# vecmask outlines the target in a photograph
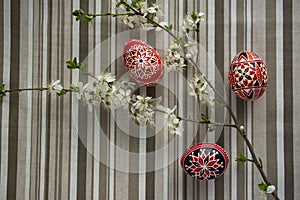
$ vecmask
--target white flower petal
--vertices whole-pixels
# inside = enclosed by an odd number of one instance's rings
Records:
[[[267,188],[266,192],[269,193],[273,193],[276,189],[277,188],[273,185],[269,185]]]

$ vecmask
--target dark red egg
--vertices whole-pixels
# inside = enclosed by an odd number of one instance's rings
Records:
[[[235,56],[232,61],[230,65],[229,76],[229,80],[233,91],[236,95],[242,99],[247,101],[251,101],[257,99],[262,96],[264,92],[267,87],[268,82],[267,71],[266,66],[263,60],[253,52],[244,50]]]
[[[222,175],[226,169],[228,165],[229,161],[228,156],[224,149],[217,144],[209,143],[201,143],[193,146],[187,151],[184,154],[181,159],[181,165],[184,171],[189,175],[196,178],[203,180],[209,180],[214,179]]]
[[[125,67],[129,73],[131,77],[135,79],[138,82],[143,84],[147,86],[153,86],[157,84],[159,80],[163,73],[162,61],[159,55],[155,49],[151,46],[145,42],[138,40],[134,39],[125,44],[123,56],[124,57]]]

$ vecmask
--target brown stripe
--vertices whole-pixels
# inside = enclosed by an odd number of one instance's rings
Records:
[[[52,96],[48,96],[47,98],[49,102],[46,109],[47,110],[46,115],[46,133],[45,138],[46,136],[45,143],[46,146],[45,151],[45,170],[44,191],[44,195],[45,199],[49,199],[50,195],[50,187],[54,187],[56,186],[52,186],[49,180],[51,179],[50,165],[50,151],[52,147],[50,141],[52,140],[49,138],[54,136],[50,134],[53,133],[51,125],[51,117],[52,109],[50,101],[50,97]],[[52,30],[52,17],[53,5],[52,1],[48,1],[48,6],[47,4],[48,10],[48,18],[47,25],[48,23],[47,30],[47,51],[49,51],[49,53],[47,53],[47,58],[43,59],[47,59],[47,63],[48,67],[44,65],[44,69],[45,67],[47,71],[47,82],[49,82],[53,81],[51,78],[51,69],[53,69],[52,65],[53,65],[51,58],[52,54],[52,36],[51,38]]]
[[[268,166],[267,175],[269,180],[272,184],[277,185],[277,139],[276,141],[277,135],[277,129],[276,122],[277,118],[276,113],[276,87],[270,87],[270,85],[276,85],[276,2],[271,0],[267,0],[266,3],[266,45],[269,50],[266,51],[266,59],[265,61],[268,68],[269,86],[266,92],[266,99],[267,104],[266,105],[267,119],[266,124],[267,122],[267,133],[268,137],[267,142],[267,168]]]
[[[61,106],[61,110],[63,110],[61,117],[62,124],[61,129],[62,140],[61,145],[62,156],[61,157],[62,168],[61,173],[61,178],[62,182],[60,188],[60,199],[70,199],[70,174],[69,176],[70,168],[70,161],[71,127],[72,118],[71,111],[71,106],[72,106],[71,102],[72,94],[63,97]],[[71,59],[71,51],[65,51],[65,49],[72,49],[72,38],[71,40],[72,33],[72,22],[73,18],[70,14],[72,11],[71,6],[72,2],[66,1],[68,2],[62,1],[62,18],[64,18],[63,24],[61,30],[63,39],[62,40],[62,44],[61,49],[62,53],[61,68],[61,76],[63,77],[64,85],[68,86],[71,81],[71,75],[65,65],[65,61]]]
[[[87,138],[82,133],[86,132],[87,128],[85,123],[84,122],[85,126],[80,126],[79,129],[79,134],[82,134],[81,138],[79,138],[78,143],[78,154],[77,181],[77,200],[86,199],[86,172],[87,152],[86,148],[84,144],[85,143],[87,142]],[[86,58],[88,51],[88,25],[89,24],[80,22],[80,59],[78,60],[82,61]],[[84,120],[86,120],[87,113],[86,109],[81,106],[79,108],[79,121]],[[81,0],[80,3],[80,8],[81,8],[86,11],[88,10],[88,1]]]
[[[62,197],[62,192],[64,193],[64,191],[62,191],[62,185],[63,179],[62,181],[63,171],[63,162],[62,158],[64,150],[63,147],[64,135],[67,133],[64,133],[64,103],[64,99],[67,98],[67,95],[63,97],[58,99],[58,104],[57,109],[58,107],[57,116],[59,121],[58,122],[58,133],[57,133],[59,138],[58,141],[58,154],[59,172],[57,173],[58,177],[57,186],[57,197],[58,199]],[[64,55],[64,44],[65,46],[64,40],[64,36],[65,28],[64,30],[65,20],[61,20],[58,24],[59,41],[60,43],[59,49],[58,66],[62,66],[61,67],[57,69],[57,76],[62,81],[60,82],[64,85],[64,73],[65,64],[64,66],[65,61],[63,61]],[[59,19],[65,18],[64,17],[64,9],[65,7],[64,2],[66,1],[60,1],[59,4],[58,13]]]
[[[3,84],[3,68],[6,66],[3,66],[4,50],[3,52],[4,46],[4,32],[3,34],[4,26],[4,12],[0,12],[0,30],[3,30],[1,31],[0,32],[0,67],[0,84]],[[1,1],[0,4],[0,10],[3,11],[3,1]],[[2,113],[2,106],[0,106],[0,113],[1,119],[3,118]],[[0,151],[2,148],[2,137],[0,137]],[[2,130],[2,120],[0,120],[0,130]],[[0,161],[1,159],[1,150],[0,152]]]
[[[0,32],[0,46],[1,44],[0,53],[0,66],[3,66],[1,67],[0,68],[0,84],[4,83],[3,82],[3,67],[4,69],[3,62],[3,57],[4,57],[3,53],[4,53],[3,51],[4,47],[3,49],[4,41],[4,20],[6,20],[2,17],[4,17],[4,12],[0,12],[0,30],[3,30],[1,31]],[[3,1],[1,1],[0,4],[0,10],[3,11]],[[0,108],[0,116],[2,116],[2,108]],[[1,136],[0,138],[0,150],[1,148]],[[0,129],[1,127],[2,119],[1,121],[0,119]],[[1,159],[1,153],[0,155],[0,161]]]
[[[154,183],[155,183],[154,177],[155,179],[155,175],[154,171],[150,171],[146,173],[146,189],[147,187],[146,194],[146,199],[149,200],[153,199],[155,198],[154,193],[155,187]],[[146,153],[154,152],[155,150],[155,135],[151,137],[146,138]],[[155,30],[152,30],[147,33],[147,43],[156,48],[155,46],[156,40],[156,34]],[[148,155],[146,158],[146,165],[147,171],[151,169],[155,169],[155,160],[152,160],[156,158],[150,158]],[[155,97],[156,95],[155,91],[155,87],[149,87],[151,88],[147,88],[147,96],[151,96]],[[155,128],[151,127],[147,127],[146,132],[152,135],[154,134],[151,134],[155,132]]]
[[[100,167],[99,180],[99,198],[102,199],[107,199],[105,198],[109,196],[108,192],[108,188],[109,182],[108,183],[109,172],[109,167],[101,163],[100,162],[99,169]],[[100,125],[103,132],[104,133],[109,133],[109,127],[107,127],[107,125],[109,120],[107,113],[102,107],[100,111],[101,115]],[[102,137],[99,139],[103,141],[101,143],[99,140],[100,148],[100,152],[103,151],[108,151],[109,147],[106,142],[103,142],[104,138]],[[100,158],[107,161],[105,162],[108,163],[109,159],[109,157],[105,158]],[[109,137],[107,134],[106,137]],[[101,156],[104,154],[100,154]]]
[[[245,49],[245,25],[246,27],[245,18],[245,2],[243,1],[237,1],[237,32],[236,45],[237,53]],[[245,177],[246,171],[245,169],[246,165],[238,163],[237,166],[237,174],[239,174],[237,177],[237,199],[245,199]],[[246,109],[245,102],[239,98],[237,98],[236,105],[238,123],[243,124],[245,124],[246,121],[244,117],[245,117],[245,111]],[[241,153],[245,154],[245,151],[244,142],[243,138],[238,135],[237,138],[237,152],[238,156]]]
[[[292,1],[287,0],[283,2],[283,8],[284,12],[283,19],[284,20],[283,25],[284,26],[283,30],[283,34],[284,39],[283,44],[284,48],[283,52],[284,74],[284,86],[285,90],[284,99],[284,128],[285,132],[284,149],[285,154],[284,158],[285,166],[285,199],[294,199],[294,175],[293,154],[294,154],[292,146],[293,144],[293,104],[293,87],[292,76],[293,72],[292,68],[293,64],[293,49],[291,48],[293,43],[293,36],[292,11],[292,6],[293,8]]]
[[[224,0],[220,0],[222,1],[216,1],[215,4],[215,53],[216,73],[215,77],[216,83],[221,82],[220,77],[224,80],[223,73],[224,75],[224,67],[226,67],[226,64],[224,62],[224,20],[225,22],[224,13]],[[224,196],[224,176],[222,176],[215,180],[215,199],[222,199]],[[219,109],[217,107],[216,111],[215,116],[216,121],[223,121],[224,117],[224,113],[222,112],[225,110]],[[219,138],[216,142],[221,146],[224,147],[224,131],[223,129],[222,133]],[[224,89],[224,84],[216,84],[216,89],[222,93],[223,93]]]
[[[16,199],[17,163],[18,141],[18,123],[19,121],[18,116],[19,98],[19,94],[10,94],[10,101],[9,108],[10,112],[9,117],[9,144],[8,155],[9,153],[8,162],[8,168],[7,199]],[[20,26],[19,22],[20,18],[20,0],[12,0],[11,3],[11,54],[10,61],[11,65],[10,72],[10,88],[19,88],[19,67],[20,63],[19,62],[20,56],[19,58],[20,44]]]

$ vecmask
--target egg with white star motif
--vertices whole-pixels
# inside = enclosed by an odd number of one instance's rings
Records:
[[[123,56],[126,70],[129,72],[130,76],[138,82],[147,86],[155,86],[159,81],[163,73],[163,67],[161,58],[157,51],[151,46],[145,42],[139,40],[133,39],[126,43],[124,49]]]
[[[224,149],[220,146],[216,144],[210,143],[201,143],[193,146],[188,150],[184,154],[181,159],[181,166],[186,173],[194,178],[205,180],[211,180],[216,178],[220,176],[224,173],[227,168],[229,161],[228,155]]]
[[[253,52],[244,50],[235,56],[232,61],[230,65],[229,74],[229,79],[233,92],[240,98],[247,101],[251,101],[257,99],[263,95],[267,87],[268,83],[267,69],[265,64],[263,60],[257,55]]]

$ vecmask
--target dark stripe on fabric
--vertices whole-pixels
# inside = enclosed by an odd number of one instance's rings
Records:
[[[221,82],[220,77],[220,75],[222,79],[224,82],[224,76],[223,78],[224,71],[224,67],[227,67],[227,62],[225,65],[224,60],[224,0],[220,0],[222,1],[216,1],[215,4],[215,53],[216,73],[215,77],[216,83],[216,89],[222,93],[223,94],[224,89],[224,85],[217,82]],[[222,176],[215,180],[215,199],[222,199],[224,196],[224,176]],[[216,107],[216,111],[215,116],[216,121],[220,121],[224,120],[224,116],[223,109],[218,109],[218,107]],[[223,130],[218,140],[216,140],[217,144],[218,144],[223,147],[224,147],[224,130]]]
[[[283,12],[284,10],[283,18],[284,22],[283,23],[283,35],[284,39],[283,43],[283,47],[284,79],[284,86],[285,90],[284,99],[284,128],[285,132],[284,149],[285,154],[284,158],[285,166],[285,199],[294,199],[294,168],[293,161],[294,163],[293,156],[293,117],[293,83],[292,77],[293,71],[292,69],[293,65],[292,60],[293,62],[293,51],[292,46],[293,42],[293,38],[292,9],[292,1],[286,0],[283,3]]]
[[[138,192],[139,184],[139,174],[137,173],[129,173],[128,186],[128,199],[137,200],[139,199],[139,190]],[[129,152],[131,152],[138,153],[139,149],[139,138],[130,136],[129,141],[130,145],[129,146]],[[135,159],[131,156],[129,156],[129,169],[137,169],[139,166],[139,161]],[[138,133],[138,130],[134,130],[131,125],[130,128],[130,132],[133,131],[137,131]]]
[[[87,123],[82,123],[80,124],[84,125],[79,127],[79,134],[81,134],[81,136],[78,141],[78,158],[77,179],[77,200],[86,199],[86,176],[87,155],[87,151],[84,143],[88,142],[87,141],[87,137],[86,134],[82,134],[87,131]],[[80,59],[78,59],[82,62],[86,57],[88,52],[88,25],[89,24],[80,22]],[[83,108],[81,105],[79,108],[79,121],[84,120],[86,120],[87,112],[86,108]],[[80,0],[80,8],[81,8],[86,11],[88,10],[88,1]]]
[[[58,160],[60,172],[59,170],[58,175],[58,183],[57,181],[58,187],[57,186],[58,194],[58,198],[62,198],[62,190],[63,184],[62,180],[63,176],[62,174],[63,170],[63,159],[62,161],[63,153],[63,141],[64,135],[65,133],[63,132],[64,128],[63,126],[64,124],[64,119],[63,121],[64,115],[64,98],[68,98],[67,94],[66,96],[63,97],[58,99],[58,119],[60,119],[58,123],[59,123],[58,132],[59,139],[58,148],[59,151],[57,157],[58,155]],[[58,25],[59,39],[60,43],[59,52],[58,66],[63,66],[57,69],[57,77],[59,77],[63,85],[64,82],[64,75],[65,61],[63,60],[64,56],[64,44],[65,46],[64,37],[64,33],[65,29],[64,28],[65,24],[65,20],[61,20]],[[65,4],[64,2],[66,1],[60,1],[58,14],[59,18],[60,19],[64,17]]]
[[[154,183],[155,183],[154,177],[155,179],[155,172],[153,171],[149,171],[155,169],[155,157],[146,156],[146,167],[148,172],[146,174],[146,189],[147,187],[146,194],[146,199],[149,200],[154,200],[155,196],[154,195],[155,187]],[[155,135],[153,133],[155,133],[155,128],[148,126],[146,130],[148,135],[149,134],[154,135],[154,136],[150,137],[147,137],[146,142],[146,152],[148,156],[149,154],[147,153],[154,152],[155,152],[155,139]],[[151,46],[155,48],[156,40],[156,34],[155,30],[152,30],[147,33],[147,41]],[[147,96],[151,96],[156,97],[155,87],[148,87],[147,90]]]
[[[278,95],[276,92],[276,87],[270,87],[270,85],[276,85],[276,2],[271,0],[267,0],[266,3],[266,47],[267,47],[265,64],[267,65],[268,74],[269,82],[269,86],[266,92],[266,100],[267,104],[266,105],[267,119],[266,123],[267,133],[267,165],[268,169],[267,172],[267,176],[272,184],[277,185],[277,139],[276,141],[277,135],[277,129],[276,122],[277,118],[276,111],[276,96]],[[268,199],[272,199],[271,195]]]
[[[10,109],[9,118],[9,137],[8,152],[9,156],[8,158],[8,162],[7,193],[7,199],[15,199],[16,197],[17,168],[17,162],[18,156],[17,158],[18,148],[18,128],[19,118],[18,114],[19,104],[19,94],[11,94],[10,97],[9,111]],[[11,3],[11,51],[10,64],[11,62],[10,73],[10,88],[19,88],[19,76],[20,62],[19,64],[20,57],[19,53],[20,49],[20,26],[19,22],[20,18],[20,0],[12,0]]]
[[[109,182],[107,181],[109,176],[108,169],[109,171],[109,167],[108,167],[104,164],[96,159],[95,162],[100,162],[99,165],[100,170],[99,177],[99,198],[102,199],[106,199],[106,196],[108,196],[108,188]],[[108,137],[107,133],[109,133],[109,129],[107,126],[109,120],[108,116],[107,111],[102,108],[100,110],[100,126],[104,134]],[[109,148],[109,146],[104,140],[108,138],[100,137],[100,142],[99,140],[100,147],[100,151],[98,152],[107,152]],[[102,159],[106,162],[104,163],[108,163],[109,159],[108,155],[107,157],[103,158],[102,156],[101,161]],[[101,156],[104,154],[100,153],[100,157]]]
[[[237,19],[236,17],[237,23],[237,32],[236,45],[237,53],[245,49],[245,29],[246,25],[245,16],[245,4],[244,0],[242,1],[237,1],[237,15],[236,13]],[[246,172],[245,167],[247,167],[243,164],[239,164],[238,162],[237,167],[237,174],[239,174],[237,178],[237,199],[245,199],[245,176]],[[244,116],[245,118],[245,112],[246,108],[245,103],[244,101],[237,97],[236,99],[236,103],[237,117],[239,123],[245,125],[246,122]],[[238,156],[241,153],[245,154],[244,140],[243,139],[240,135],[237,135],[237,152]]]
[[[3,68],[6,66],[3,66],[3,64],[4,50],[3,52],[4,46],[4,20],[7,20],[5,19],[4,18],[4,12],[0,12],[0,30],[3,30],[1,31],[0,32],[0,47],[1,45],[0,52],[0,66],[1,66],[3,67],[0,67],[0,83],[1,85],[3,82]],[[3,11],[3,4],[4,4],[2,0],[0,3],[0,10]],[[0,108],[0,116],[3,116],[1,115],[2,109],[3,108]],[[0,119],[0,129],[1,127],[2,119],[1,121]],[[0,138],[0,149],[1,147],[1,136]],[[0,161],[1,159],[1,153],[0,155]]]
[[[47,99],[49,103],[47,104],[46,123],[46,133],[45,146],[46,144],[45,151],[45,169],[44,192],[44,196],[46,200],[49,198],[49,182],[50,168],[49,163],[50,165],[50,147],[51,149],[50,140],[51,125],[50,122],[51,117],[50,116],[52,111],[51,110],[50,96],[48,96]],[[52,64],[51,60],[52,50],[52,42],[51,38],[52,28],[52,1],[48,1],[48,6],[47,4],[48,9],[48,13],[47,30],[43,30],[48,32],[47,33],[47,51],[50,53],[47,53],[47,62],[47,66],[43,66],[47,68],[47,82],[51,82],[52,81],[51,76],[51,68]]]

